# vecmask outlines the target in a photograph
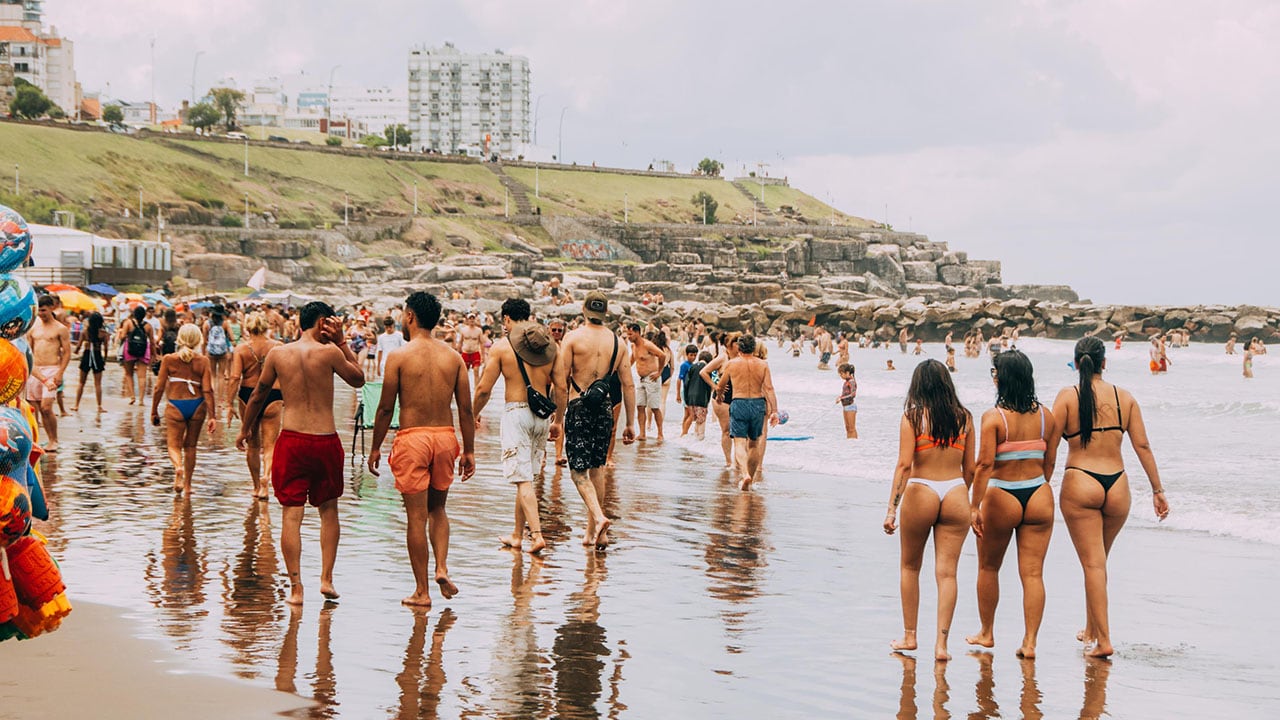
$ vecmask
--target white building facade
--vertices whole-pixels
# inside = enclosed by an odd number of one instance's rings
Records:
[[[527,58],[496,52],[492,54],[464,54],[450,43],[440,48],[416,47],[409,53],[408,124],[414,147],[452,154],[478,148],[483,153],[511,156],[530,142],[530,72]]]
[[[335,88],[332,97],[330,111],[332,120],[348,119],[353,121],[352,125],[363,125],[369,134],[382,135],[385,128],[408,123],[408,102],[405,95],[394,91],[388,87],[372,87],[370,88]]]
[[[0,63],[11,66],[15,78],[21,78],[40,88],[60,108],[72,118],[76,115],[80,102],[80,93],[74,69],[74,47],[71,41],[59,36],[56,27],[43,30],[41,6],[39,0],[24,0],[20,2],[0,0]]]

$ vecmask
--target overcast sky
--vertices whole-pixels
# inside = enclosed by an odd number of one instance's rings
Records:
[[[1278,304],[1273,282],[1280,268],[1272,197],[1280,188],[1280,4],[1264,0],[1171,3],[1166,0],[809,1],[587,0],[379,0],[374,4],[321,0],[114,0],[45,0],[46,20],[76,42],[77,72],[85,88],[145,101],[151,92],[150,40],[155,37],[157,100],[171,107],[190,95],[194,54],[201,49],[196,92],[227,75],[245,84],[270,76],[304,73],[322,87],[336,64],[335,84],[405,87],[409,46],[453,41],[462,51],[504,50],[530,59],[540,145],[556,145],[562,108],[565,160],[637,167],[666,158],[685,170],[707,155],[722,159],[733,173],[756,162],[845,211],[919,231],[978,258],[1003,259],[1005,283],[1069,284],[1096,302]]]

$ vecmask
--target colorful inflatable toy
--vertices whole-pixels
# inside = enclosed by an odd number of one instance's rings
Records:
[[[25,279],[5,274],[0,276],[0,338],[11,340],[24,336],[34,322],[36,315],[36,295],[33,288]]]
[[[25,221],[17,212],[6,206],[0,205],[0,272],[7,273],[13,270],[24,266],[29,258],[32,250],[32,239]]]

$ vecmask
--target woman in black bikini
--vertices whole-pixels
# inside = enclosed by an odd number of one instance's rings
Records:
[[[243,342],[233,350],[227,387],[236,393],[235,397],[228,396],[228,425],[235,414],[243,415],[245,405],[257,384],[267,354],[273,347],[283,344],[267,336],[269,325],[265,315],[255,312],[244,319],[243,328],[246,333]],[[282,397],[278,388],[273,388],[269,394],[259,427],[258,437],[251,437],[246,452],[246,460],[253,484],[253,496],[259,500],[268,500],[271,485],[269,476],[275,443],[281,429]],[[268,476],[263,476],[264,458]]]
[[[90,316],[85,329],[81,332],[75,351],[81,353],[79,366],[80,372],[80,380],[77,390],[73,412],[78,412],[88,376],[92,372],[99,414],[104,412],[102,400],[102,375],[105,369],[105,355],[110,335],[105,329],[104,317],[97,311]]]
[[[1122,439],[1126,433],[1152,488],[1154,510],[1160,521],[1168,516],[1169,509],[1138,403],[1132,396],[1100,378],[1105,365],[1105,345],[1093,336],[1081,339],[1075,346],[1075,363],[1081,383],[1059,392],[1052,413],[1059,419],[1061,436],[1068,444],[1068,454],[1060,494],[1061,509],[1084,572],[1086,603],[1086,628],[1076,637],[1091,646],[1086,654],[1092,657],[1108,657],[1114,652],[1109,629],[1107,599],[1107,557],[1115,539],[1127,518],[1132,500],[1121,453]],[[1057,433],[1048,440],[1049,447],[1057,447]]]
[[[1042,570],[1054,523],[1054,498],[1048,482],[1053,473],[1056,445],[1050,447],[1046,441],[1056,428],[1055,418],[1036,396],[1032,364],[1021,351],[1009,350],[992,357],[992,376],[997,392],[996,407],[985,412],[981,421],[981,439],[972,490],[971,513],[978,552],[978,607],[982,630],[965,640],[970,644],[989,648],[994,646],[993,624],[1000,593],[999,572],[1011,539],[1017,534],[1018,567],[1023,589],[1024,637],[1016,655],[1023,658],[1034,658],[1038,632],[1043,615],[1045,596]]]

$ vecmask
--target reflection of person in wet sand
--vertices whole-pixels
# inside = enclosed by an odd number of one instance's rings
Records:
[[[711,511],[712,528],[709,534],[704,554],[709,595],[726,603],[720,614],[730,634],[741,633],[743,621],[750,615],[750,601],[761,595],[762,571],[767,565],[766,555],[769,545],[765,524],[765,507],[763,498],[756,493],[718,493]]]
[[[343,449],[337,434],[333,413],[334,375],[341,377],[348,385],[358,388],[364,385],[364,375],[358,360],[347,344],[341,325],[330,305],[317,301],[306,304],[300,312],[301,339],[268,351],[257,385],[248,401],[235,447],[242,452],[247,450],[249,438],[256,434],[273,388],[278,381],[284,404],[282,428],[276,444],[271,476],[276,497],[282,506],[281,549],[292,588],[287,603],[300,606],[304,596],[300,572],[302,519],[307,501],[319,510],[321,555],[320,592],[327,599],[337,599],[332,577],[340,535],[337,502],[344,490]]]
[[[1079,716],[1081,720],[1096,720],[1109,715],[1106,710],[1107,687],[1111,665],[1109,662],[1092,660],[1086,662],[1085,669],[1083,704]]]
[[[968,715],[973,720],[1003,718],[996,698],[993,668],[993,655],[988,652],[972,652],[969,654],[979,662],[979,677],[975,686],[975,696],[978,712]],[[1020,716],[1025,720],[1041,720],[1044,716],[1039,707],[1041,696],[1035,677],[1035,664],[1031,658],[1022,658],[1020,662],[1023,679],[1020,697]]]
[[[451,610],[445,609],[441,614],[432,633],[430,649],[426,650],[426,630],[430,617],[425,611],[417,610],[413,611],[414,623],[405,652],[403,670],[395,677],[401,691],[397,720],[414,720],[438,717],[440,696],[447,680],[443,665],[443,644],[446,634],[458,618]]]
[[[605,630],[599,623],[600,613],[599,585],[606,577],[605,556],[591,553],[587,556],[582,589],[570,597],[571,608],[564,624],[556,629],[556,637],[552,649],[556,706],[556,717],[598,717],[595,707],[602,694],[607,665],[604,659],[611,654],[607,642]],[[610,695],[610,704],[614,712],[620,709],[616,690]],[[620,681],[616,671],[611,683]]]
[[[544,718],[552,716],[552,706],[543,689],[545,684],[542,663],[543,652],[539,646],[532,608],[533,601],[543,565],[542,559],[534,555],[528,558],[529,565],[526,573],[524,554],[515,551],[512,555],[512,565],[510,585],[513,602],[512,611],[500,626],[503,630],[495,645],[493,658],[499,669],[495,674],[496,686],[490,693],[495,706],[487,712],[497,717]]]
[[[314,672],[305,676],[314,678],[311,696],[320,704],[322,709],[329,709],[333,707],[336,695],[336,683],[331,646],[331,626],[335,606],[327,603],[319,612],[318,623],[317,654]],[[302,618],[301,608],[295,605],[290,608],[290,617],[285,636],[280,646],[275,683],[277,691],[299,694],[296,682],[298,667],[298,637]]]
[[[235,650],[232,661],[255,673],[264,665],[268,651],[276,648],[276,641],[265,631],[274,627],[280,618],[277,602],[280,594],[275,581],[278,571],[278,563],[270,527],[270,516],[266,504],[250,503],[245,517],[243,545],[234,562],[221,572],[225,605],[222,625],[228,645]]]
[[[201,605],[205,601],[204,584],[206,579],[207,563],[204,552],[197,547],[192,507],[189,497],[184,496],[174,500],[172,514],[162,534],[161,543],[161,562],[163,574],[158,601],[161,606],[174,611],[170,622],[165,622],[166,630],[178,637],[190,637],[197,629],[183,610]]]
[[[435,580],[446,600],[459,592],[448,573],[449,522],[445,506],[453,480],[455,460],[464,482],[474,474],[474,436],[475,430],[467,368],[456,351],[431,335],[440,318],[441,306],[435,296],[418,291],[408,297],[402,321],[411,341],[389,354],[367,464],[370,471],[377,475],[383,441],[389,429],[397,400],[400,406],[400,424],[389,461],[397,489],[401,492],[407,512],[406,542],[416,585],[415,593],[404,599],[402,604],[427,607],[431,605],[428,577],[428,520],[430,531],[430,547],[435,557]],[[458,446],[452,405],[456,402],[463,445]]]

